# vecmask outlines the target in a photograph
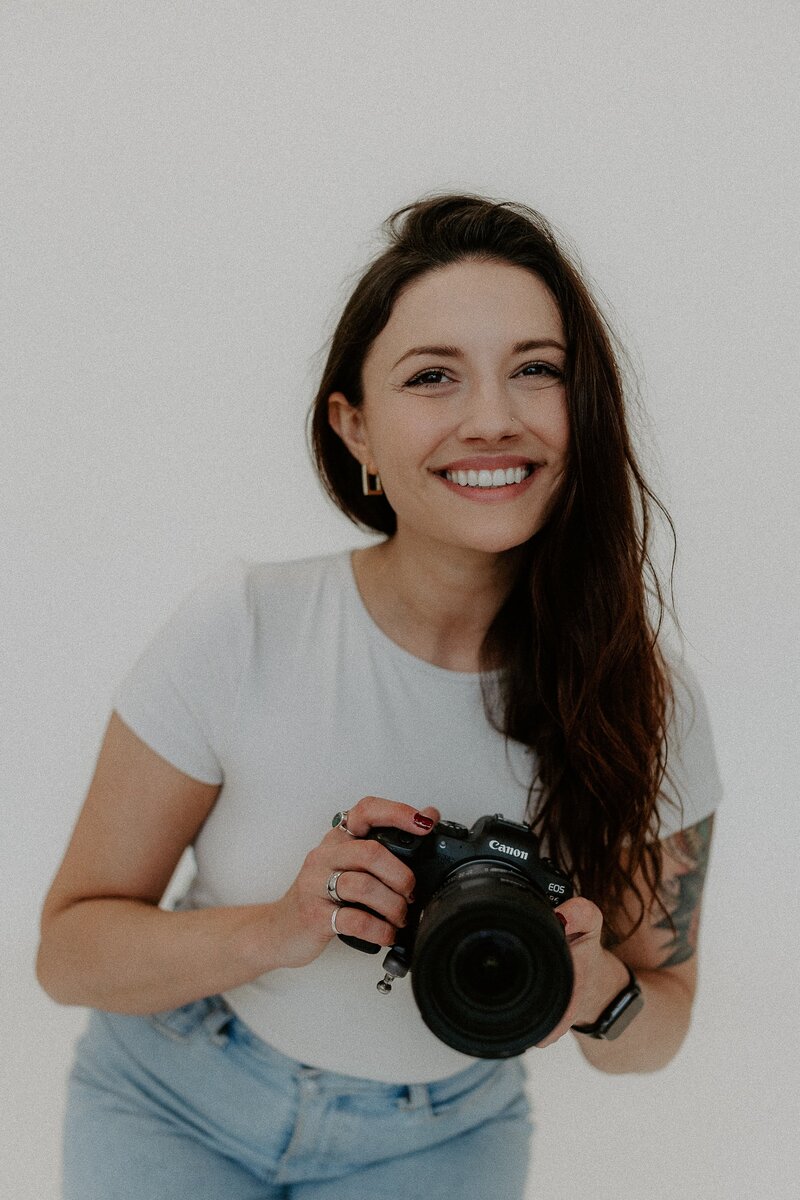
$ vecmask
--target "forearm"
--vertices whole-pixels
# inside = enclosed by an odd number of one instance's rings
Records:
[[[76,902],[53,916],[44,930],[37,961],[37,978],[46,991],[56,1002],[130,1014],[152,1013],[180,1006],[199,998],[236,987],[280,965],[279,917],[274,904],[169,912],[139,900],[122,898],[94,898]]]
[[[644,1007],[616,1040],[601,1040],[577,1033],[572,1033],[585,1058],[599,1070],[612,1074],[652,1072],[662,1068],[676,1055],[689,1029],[692,1001],[691,992],[681,980],[664,970],[636,970],[644,1001]],[[609,1001],[616,993],[609,991]],[[593,1019],[599,1015],[600,1007]]]

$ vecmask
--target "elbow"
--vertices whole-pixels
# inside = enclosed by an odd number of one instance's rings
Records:
[[[689,1026],[688,1021],[685,1026],[674,1031],[671,1038],[661,1046],[651,1060],[643,1062],[634,1069],[636,1074],[655,1074],[664,1070],[677,1058],[685,1042]]]
[[[584,1053],[584,1057],[594,1069],[608,1075],[652,1075],[664,1070],[677,1056],[685,1039],[685,1031],[657,1046],[649,1045],[630,1051],[621,1043],[618,1050],[611,1050],[607,1055],[602,1052],[592,1056],[588,1053]]]
[[[70,985],[70,978],[74,973],[69,970],[69,958],[68,949],[63,938],[59,936],[57,914],[49,913],[42,919],[40,939],[35,961],[35,977],[42,990],[56,1003],[66,1006],[80,1006],[83,1002]]]
[[[595,1061],[591,1065],[606,1074],[619,1075],[625,1074],[652,1075],[662,1071],[672,1063],[679,1053],[687,1035],[683,1032],[678,1034],[673,1040],[632,1059],[609,1060],[601,1062]]]
[[[40,940],[35,962],[35,976],[39,985],[48,996],[58,1004],[68,1005],[72,1002],[63,987],[63,982],[58,971],[54,970],[48,938],[43,934]]]
[[[692,992],[679,983],[668,998],[664,996],[652,996],[652,1002],[617,1040],[588,1042],[586,1038],[580,1038],[579,1046],[586,1060],[596,1069],[606,1074],[653,1074],[663,1070],[676,1058],[686,1040],[691,1024],[693,997]]]
[[[39,945],[35,962],[35,977],[40,987],[50,998],[58,1003],[65,1003],[61,996],[57,980],[52,973],[47,948],[43,937]]]

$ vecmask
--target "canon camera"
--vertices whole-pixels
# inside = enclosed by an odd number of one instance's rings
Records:
[[[415,875],[415,899],[408,912],[407,923],[383,961],[385,976],[376,986],[387,994],[394,980],[411,970],[412,991],[424,1022],[440,1040],[463,1053],[483,1059],[515,1056],[545,1038],[561,1020],[572,995],[574,969],[562,927],[552,910],[574,894],[569,880],[549,859],[539,857],[539,840],[526,826],[497,815],[481,817],[470,829],[451,821],[442,821],[427,835],[416,835],[391,827],[373,828],[367,836],[378,841],[410,867]],[[381,946],[354,937],[339,935],[343,942],[367,953],[379,953]]]

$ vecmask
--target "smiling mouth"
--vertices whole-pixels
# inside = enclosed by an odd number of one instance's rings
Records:
[[[505,469],[461,470],[440,472],[441,477],[452,483],[462,487],[489,489],[497,489],[521,483],[531,475],[536,467],[533,463],[525,466],[511,467]]]

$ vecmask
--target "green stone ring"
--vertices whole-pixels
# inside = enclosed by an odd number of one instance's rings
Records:
[[[331,823],[334,828],[339,827],[352,838],[357,836],[350,831],[347,825],[348,810],[341,810],[334,815]]]

